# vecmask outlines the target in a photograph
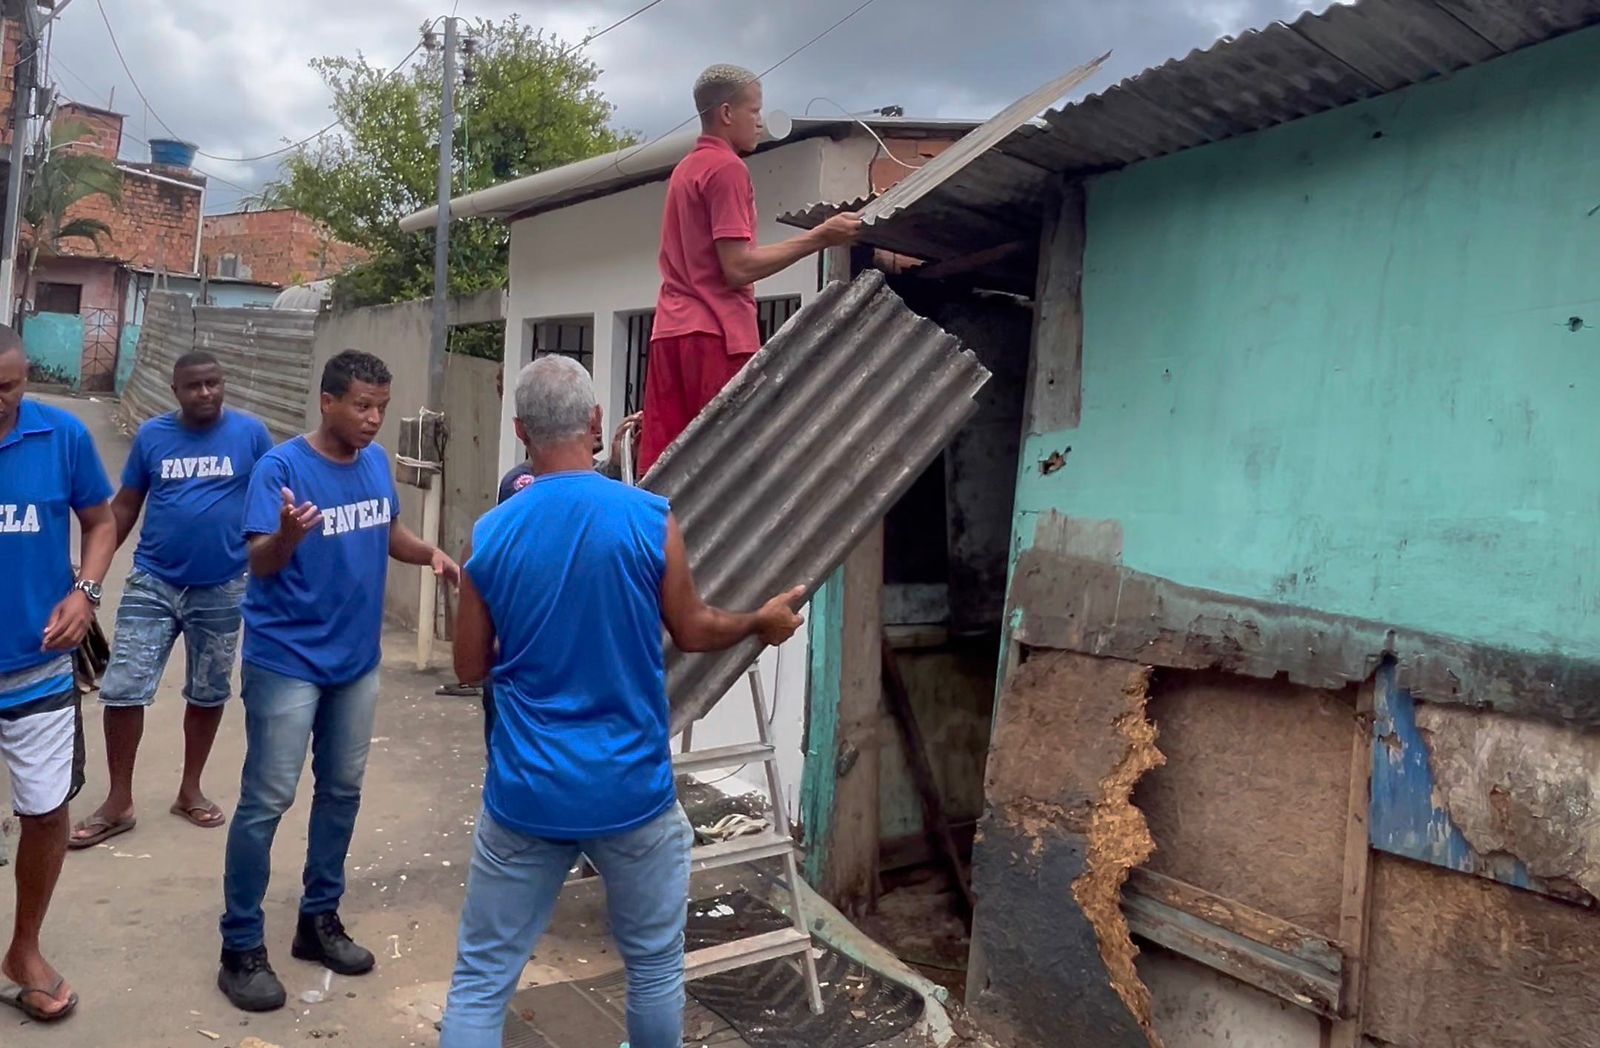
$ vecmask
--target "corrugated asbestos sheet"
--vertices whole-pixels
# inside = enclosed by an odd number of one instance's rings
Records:
[[[975,398],[990,374],[954,337],[909,310],[885,284],[883,274],[869,271],[850,284],[834,283],[793,316],[664,455],[642,485],[669,498],[683,530],[696,580],[709,603],[733,609],[751,610],[779,591],[801,584],[811,593],[844,559],[855,543],[910,485],[978,407]],[[761,647],[753,640],[727,652],[686,655],[669,646],[667,668],[674,734],[706,712],[751,665]]]
[[[177,408],[170,390],[172,365],[178,357],[194,349],[209,351],[220,361],[228,380],[228,404],[262,419],[276,439],[283,440],[303,430],[311,379],[312,340],[317,313],[306,311],[208,307],[195,307],[186,295],[168,292],[150,293],[136,361],[123,399],[127,416],[135,424]]]
[[[1600,22],[1600,0],[1358,0],[1240,35],[1147,70],[1107,90],[1043,115],[1043,125],[1023,125],[990,149],[975,131],[940,157],[946,174],[938,187],[924,187],[915,204],[875,222],[866,237],[873,245],[934,261],[947,261],[1037,236],[1039,211],[1053,179],[1104,171],[1256,131],[1404,88]],[[783,220],[813,227],[838,208],[819,205]]]

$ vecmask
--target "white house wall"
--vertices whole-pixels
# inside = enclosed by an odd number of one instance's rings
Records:
[[[511,428],[515,373],[532,358],[531,320],[592,315],[594,319],[594,377],[610,431],[623,413],[626,390],[626,317],[654,307],[659,288],[658,251],[666,184],[665,180],[517,221],[511,227],[505,390],[502,406],[501,469],[509,469],[522,455]],[[776,216],[824,200],[850,200],[863,193],[876,143],[864,137],[858,140],[806,139],[752,156],[748,161],[757,197],[759,243],[773,243],[794,236],[797,230],[777,223]],[[808,656],[804,630],[780,650],[764,653],[761,665],[771,707],[770,718],[790,815],[798,814]],[[694,749],[754,741],[756,724],[746,684],[741,683],[694,727]],[[817,260],[811,257],[756,285],[757,298],[799,296],[804,303],[816,294],[819,274]],[[754,764],[732,774],[717,771],[704,777],[732,793],[765,786],[763,768]]]

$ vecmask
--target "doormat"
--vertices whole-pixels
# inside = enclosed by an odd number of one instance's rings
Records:
[[[798,957],[783,958],[700,979],[687,985],[692,998],[726,1020],[751,1048],[866,1048],[905,1033],[921,1018],[923,1006],[920,996],[827,947],[813,947],[825,1010],[821,1016],[811,1014],[803,970]],[[691,951],[790,927],[790,918],[761,900],[743,891],[692,902],[686,927],[687,949]]]

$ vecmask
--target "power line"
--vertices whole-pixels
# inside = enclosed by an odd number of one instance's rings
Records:
[[[753,77],[747,84],[759,81],[829,35],[872,5],[876,0],[863,0],[860,4],[805,42]],[[622,173],[622,162],[643,150],[674,134],[709,111],[710,107],[692,115],[668,130],[629,151],[628,155],[614,160],[611,169]],[[606,168],[573,185],[574,189],[586,184],[606,172]]]
[[[182,138],[164,120],[151,104],[126,60],[104,6],[103,0],[95,0],[114,50],[124,71],[138,96],[151,116],[174,138]],[[315,140],[338,126],[342,122],[337,118],[310,135],[277,149],[256,156],[238,157],[221,156],[197,149],[196,155],[221,162],[234,163],[252,163],[268,159],[293,151]],[[422,45],[420,41],[390,69],[390,76],[419,51]]]

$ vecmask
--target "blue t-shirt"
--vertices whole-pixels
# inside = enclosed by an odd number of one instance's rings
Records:
[[[175,412],[145,422],[135,437],[122,476],[123,487],[147,494],[144,522],[133,561],[136,567],[176,587],[212,587],[237,579],[246,570],[247,554],[241,524],[249,476],[254,466],[272,447],[272,440],[263,422],[251,416],[227,409],[216,423],[203,431],[189,428]]]
[[[661,587],[666,565],[667,500],[591,472],[547,474],[478,521],[466,570],[483,598],[499,639],[499,656],[493,671],[495,714],[484,800],[494,820],[522,834],[556,840],[582,840],[624,833],[650,822],[675,803],[662,639]]]
[[[4,564],[5,578],[0,594],[0,675],[12,674],[58,660],[61,654],[42,651],[44,629],[57,605],[72,591],[75,580],[72,564],[71,527],[72,512],[106,503],[111,495],[111,485],[86,427],[65,410],[23,399],[14,429],[0,443],[0,564]],[[59,692],[65,682],[53,679],[0,694],[0,709],[16,706]]]
[[[268,452],[257,464],[250,479],[243,524],[245,536],[276,533],[286,486],[297,504],[312,502],[323,512],[323,526],[304,538],[283,570],[269,577],[251,576],[242,609],[244,624],[242,661],[291,678],[324,687],[354,682],[378,666],[381,655],[381,633],[391,522],[399,510],[399,498],[385,451],[374,443],[363,450],[352,464],[335,463],[315,451],[304,436],[298,436]]]

